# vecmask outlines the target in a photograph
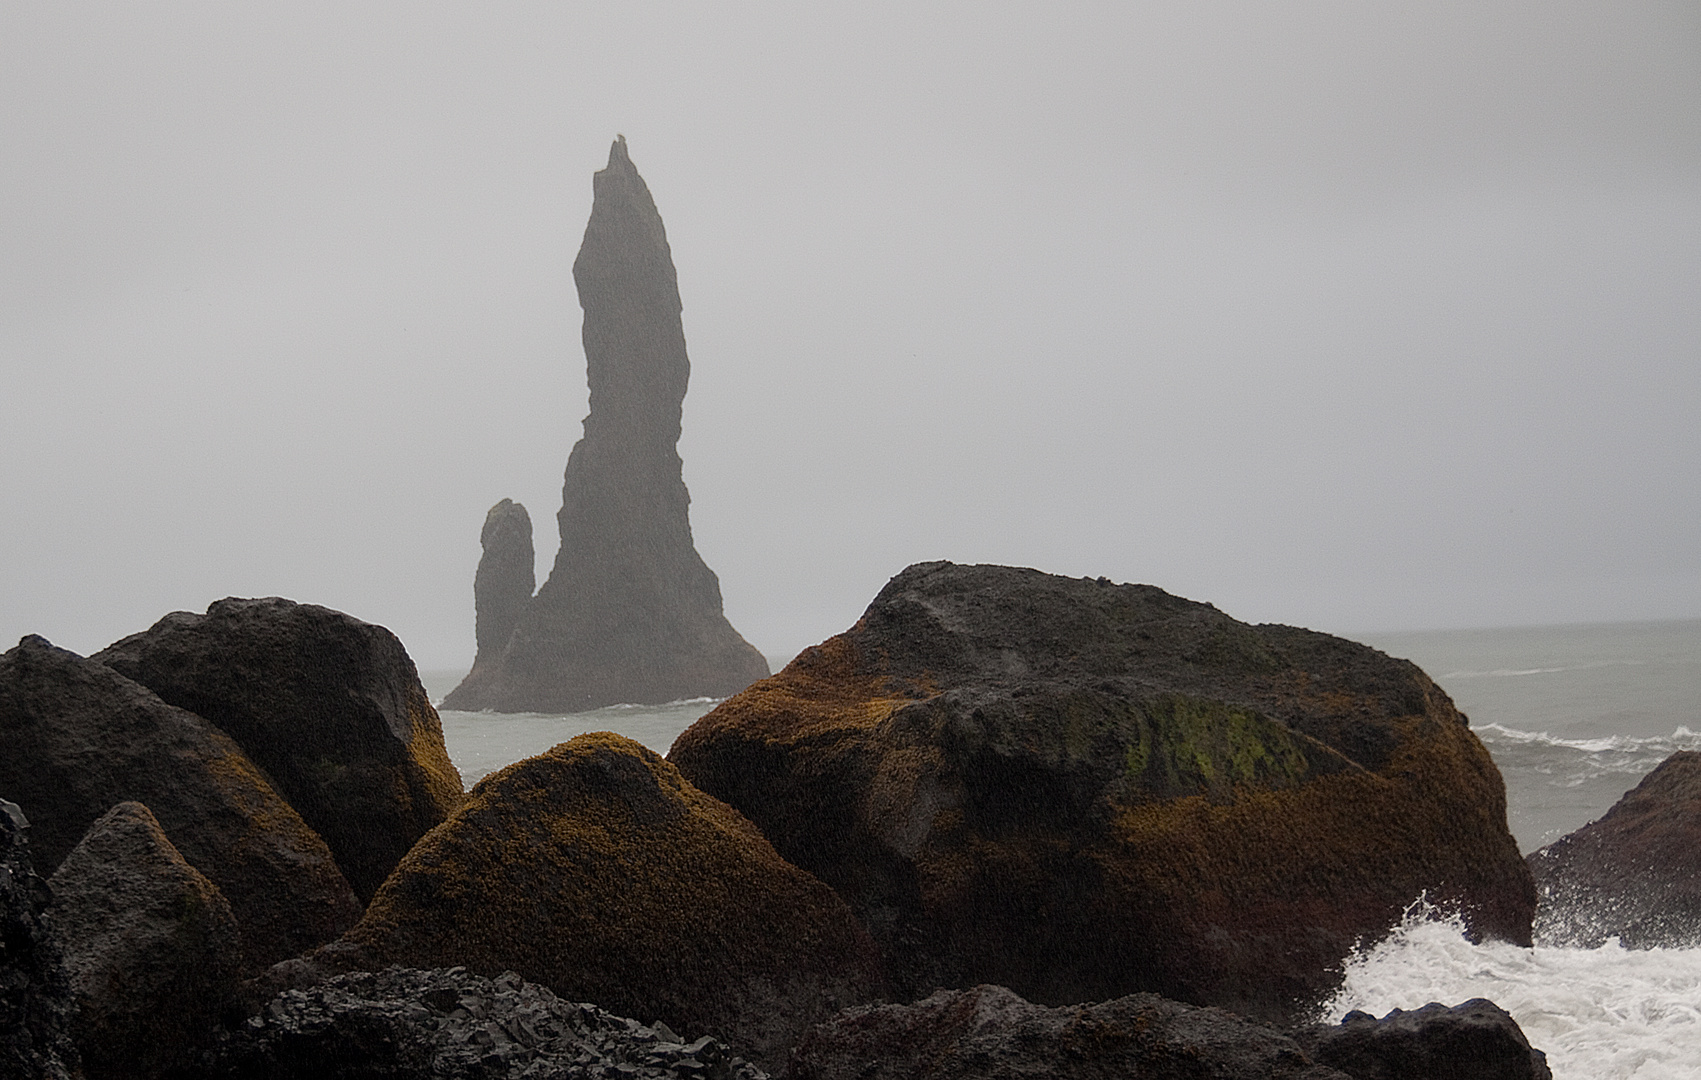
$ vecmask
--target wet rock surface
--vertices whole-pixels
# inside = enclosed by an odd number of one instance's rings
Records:
[[[154,691],[165,701],[203,717],[236,741],[307,823],[324,838],[357,896],[366,901],[417,839],[447,816],[462,795],[460,776],[448,758],[439,719],[402,644],[389,630],[328,608],[275,598],[218,600],[202,615],[180,611],[90,657]]]
[[[1460,908],[1474,932],[1528,944],[1535,889],[1506,824],[1504,784],[1487,753],[1445,694],[1414,665],[1346,640],[1288,626],[1252,626],[1151,586],[1065,578],[1017,568],[921,563],[892,579],[856,625],[719,706],[681,736],[669,756],[692,783],[744,812],[787,858],[834,886],[877,938],[902,994],[996,982],[1043,1004],[1104,1000],[1143,990],[1286,1023],[1333,986],[1339,961],[1359,938],[1379,936],[1421,891]]]
[[[1359,1080],[1553,1080],[1544,1053],[1531,1047],[1513,1017],[1488,1000],[1474,999],[1452,1008],[1435,1002],[1414,1011],[1394,1010],[1380,1020],[1363,1012],[1349,1013],[1340,1025],[1316,1027],[1295,1032],[1296,1041],[1317,1060]]]
[[[0,1080],[71,1080],[80,1075],[78,1055],[70,1036],[75,1006],[57,932],[47,911],[52,894],[47,883],[36,873],[29,854],[29,819],[19,806],[0,797]]]
[[[37,869],[55,870],[96,820],[121,801],[145,803],[182,857],[219,887],[241,924],[248,970],[256,970],[337,937],[357,920],[361,908],[326,844],[275,791],[240,746],[203,718],[162,701],[154,692],[104,665],[59,648],[33,634],[0,658],[0,791],[19,802],[33,824],[31,843]]]
[[[607,167],[594,175],[594,204],[573,272],[584,314],[582,337],[588,365],[590,412],[566,466],[559,526],[561,545],[549,578],[526,607],[494,670],[480,670],[444,700],[446,709],[575,712],[618,703],[661,703],[699,696],[724,697],[769,674],[766,661],[725,619],[718,580],[694,549],[688,516],[689,500],[677,448],[689,371],[676,272],[660,215],[621,138],[612,148]]]
[[[284,991],[266,1004],[257,1015],[225,1032],[181,1075],[183,1080],[372,1080],[377,1077],[398,1080],[550,1080],[570,1078],[717,1080],[763,1080],[765,1074],[709,1036],[686,1040],[662,1024],[645,1025],[589,1005],[569,1002],[509,971],[487,979],[456,968],[428,970],[394,968],[380,972],[346,974],[310,988]]]
[[[1293,1040],[1275,1029],[1215,1008],[1196,1008],[1143,993],[1102,1003],[1048,1008],[1029,1003],[1005,988],[984,985],[965,990],[940,991],[915,1004],[870,1006],[849,1010],[810,1032],[797,1047],[784,1074],[787,1080],[971,1080],[1044,1076],[1078,1080],[1136,1077],[1148,1080],[1344,1080],[1345,1074],[1312,1062]]]
[[[99,818],[50,880],[54,895],[51,912],[63,938],[66,968],[77,1002],[76,1038],[89,1080],[132,1080],[159,1075],[212,1028],[220,1008],[236,986],[242,949],[236,917],[215,885],[182,858],[145,805],[126,801]]]
[[[575,1000],[591,1001],[622,1014],[663,1020],[686,1036],[713,1035],[764,1066],[778,1060],[804,1030],[847,1005],[874,999],[881,989],[874,945],[833,890],[789,863],[736,811],[690,786],[672,766],[636,742],[608,732],[582,736],[484,778],[450,819],[419,842],[376,895],[359,926],[308,961],[331,969],[464,966],[486,976],[509,970]]]
[[[1537,938],[1545,944],[1595,948],[1614,936],[1627,948],[1701,946],[1701,753],[1680,750],[1664,761],[1598,820],[1527,856],[1540,896],[1535,929]]]

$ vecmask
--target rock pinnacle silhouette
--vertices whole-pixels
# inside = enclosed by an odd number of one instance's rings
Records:
[[[677,448],[689,371],[676,275],[663,223],[621,137],[613,143],[607,167],[592,177],[595,200],[573,272],[584,317],[582,335],[588,366],[590,410],[566,466],[559,526],[561,545],[548,580],[524,607],[499,655],[486,664],[486,641],[480,639],[480,663],[443,703],[445,709],[556,712],[581,711],[615,703],[658,703],[700,696],[724,697],[769,674],[765,659],[726,621],[717,577],[695,551],[688,518],[689,500]]]

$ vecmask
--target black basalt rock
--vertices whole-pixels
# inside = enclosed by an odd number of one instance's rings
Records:
[[[1193,1007],[1149,994],[1132,995],[1110,1001],[1048,1008],[1030,1003],[1002,986],[983,985],[964,990],[942,990],[914,1004],[865,1006],[847,1010],[811,1031],[796,1047],[784,1075],[787,1080],[1000,1080],[1018,1077],[1051,1077],[1060,1080],[1348,1080],[1348,1075],[1312,1061],[1292,1039],[1276,1029],[1220,1009]]]
[[[445,750],[440,721],[403,645],[389,630],[325,607],[275,598],[227,598],[211,604],[204,616],[182,611],[168,614],[146,631],[126,637],[92,657],[174,705],[205,718],[236,741],[298,813],[324,838],[358,897],[367,900],[417,839],[445,818],[462,796],[461,779]]]
[[[1527,856],[1540,896],[1535,927],[1537,938],[1545,944],[1595,948],[1613,936],[1628,948],[1691,947],[1701,943],[1701,753],[1680,750],[1661,763],[1598,820]]]
[[[67,969],[79,1011],[76,1036],[89,1080],[143,1080],[163,1074],[212,1028],[219,1010],[236,987],[242,948],[237,919],[217,886],[184,860],[144,804],[124,801],[99,818],[50,880],[55,899],[50,911],[62,935]]]
[[[476,640],[478,646],[473,672],[494,670],[536,588],[531,518],[525,506],[504,498],[489,510],[481,534],[482,555],[475,578]]]
[[[18,805],[0,798],[0,1080],[67,1080],[80,1075],[78,1056],[69,1035],[74,1009],[72,993],[64,965],[61,943],[47,912],[52,892],[34,870],[29,851],[27,817]]]
[[[313,987],[283,991],[245,1022],[221,1034],[177,1080],[351,1080],[381,1077],[401,1080],[537,1080],[544,1077],[677,1078],[684,1080],[764,1080],[766,1075],[709,1036],[686,1042],[661,1023],[645,1025],[589,1005],[566,1001],[510,972],[484,979],[460,967],[424,970],[394,967],[382,972],[345,974]]]
[[[658,703],[698,696],[726,697],[768,674],[766,660],[726,621],[718,580],[695,550],[688,518],[689,498],[676,448],[689,373],[677,280],[663,224],[621,138],[614,143],[607,167],[594,175],[594,203],[574,272],[584,316],[582,336],[588,364],[590,412],[566,468],[559,524],[561,545],[549,578],[520,615],[493,671],[477,670],[443,702],[448,709],[506,711],[580,711],[616,703]]]
[[[147,806],[182,857],[219,887],[241,924],[249,970],[257,970],[336,937],[360,917],[360,905],[324,841],[278,793],[236,742],[202,717],[163,701],[156,693],[105,665],[59,648],[32,634],[0,658],[0,791],[15,799],[32,820],[31,856],[42,873],[56,869],[80,842],[90,826],[117,803],[134,800]]]
[[[1350,1012],[1340,1025],[1316,1027],[1295,1032],[1295,1039],[1315,1060],[1359,1080],[1553,1080],[1543,1052],[1532,1048],[1514,1019],[1490,1000],[1472,999],[1452,1008],[1435,1002],[1413,1011],[1393,1010],[1380,1020],[1364,1012]]]

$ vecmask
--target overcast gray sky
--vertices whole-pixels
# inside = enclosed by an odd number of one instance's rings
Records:
[[[34,631],[81,652],[226,595],[282,595],[336,607],[394,628],[426,668],[470,663],[479,527],[492,502],[519,498],[536,522],[541,576],[553,558],[562,469],[587,405],[571,264],[610,139],[623,132],[664,216],[678,269],[693,370],[681,446],[698,548],[720,577],[730,620],[763,651],[783,654],[847,627],[889,576],[914,560],[993,561],[1158,585],[1249,619],[1351,631],[1701,616],[1701,4],[1677,2],[860,3],[856,4],[3,3],[0,23],[0,643]]]

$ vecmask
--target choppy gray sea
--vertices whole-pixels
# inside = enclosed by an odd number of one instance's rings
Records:
[[[1419,664],[1454,698],[1498,763],[1507,784],[1510,827],[1528,853],[1597,818],[1654,766],[1677,749],[1701,750],[1701,620],[1664,622],[1368,634],[1356,638]],[[1319,1010],[1334,1019],[1353,1008],[1376,1012],[1489,997],[1514,1014],[1534,1044],[1547,1051],[1557,1080],[1701,1080],[1701,949],[1626,951],[1612,943],[1595,950],[1469,943],[1457,921],[1415,899],[1413,908],[1387,938],[1344,958],[1343,989]],[[678,734],[714,705],[707,699],[656,706],[618,706],[567,716],[441,713],[449,751],[468,786],[496,769],[586,731],[618,731],[664,754]],[[436,671],[421,673],[434,702],[452,689],[463,673]]]

